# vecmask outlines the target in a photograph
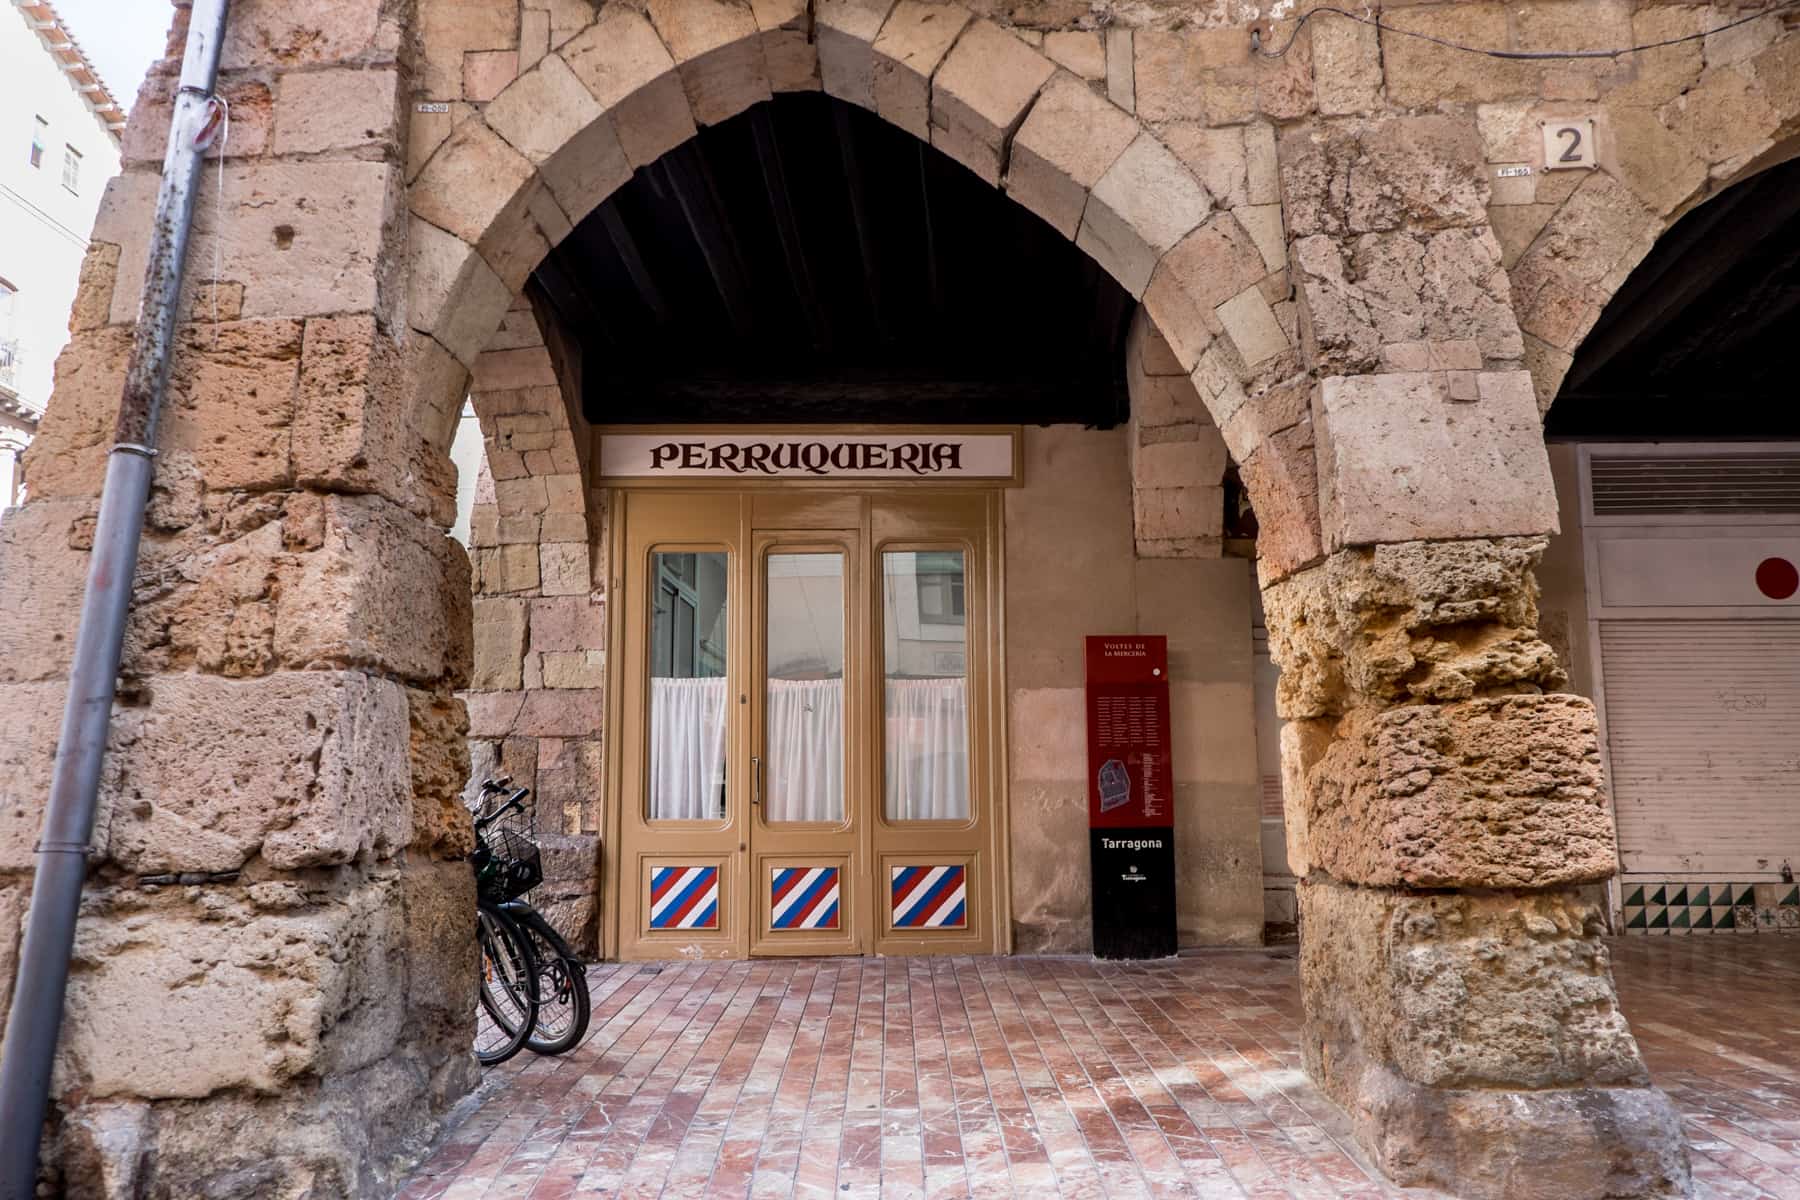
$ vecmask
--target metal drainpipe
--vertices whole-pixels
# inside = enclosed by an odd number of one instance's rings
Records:
[[[0,1069],[0,1200],[30,1200],[35,1195],[38,1148],[46,1113],[77,918],[95,817],[100,772],[109,729],[128,606],[152,475],[158,413],[167,384],[188,238],[204,153],[205,134],[214,115],[212,100],[229,0],[194,0],[162,175],[141,304],[101,499],[49,801],[37,854],[37,865]]]

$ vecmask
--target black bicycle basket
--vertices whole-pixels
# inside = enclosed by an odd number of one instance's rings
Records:
[[[542,882],[543,876],[539,847],[522,832],[502,826],[488,830],[472,857],[480,898],[491,903],[500,903],[519,898]]]

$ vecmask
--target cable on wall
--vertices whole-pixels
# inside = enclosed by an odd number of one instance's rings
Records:
[[[1301,16],[1288,40],[1278,49],[1264,50],[1261,45],[1261,30],[1252,28],[1251,33],[1252,49],[1262,57],[1273,59],[1285,56],[1308,21],[1319,13],[1331,13],[1385,32],[1418,39],[1458,51],[1500,59],[1517,60],[1615,59],[1621,56],[1703,39],[1776,13],[1800,9],[1800,0],[1786,0],[1780,3],[1708,30],[1649,43],[1613,49],[1556,51],[1527,51],[1498,49],[1470,46],[1423,32],[1387,24],[1378,17],[1363,15],[1332,6],[1318,6]]]

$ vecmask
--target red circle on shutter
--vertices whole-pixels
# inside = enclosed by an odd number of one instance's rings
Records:
[[[1786,558],[1772,557],[1764,560],[1756,567],[1755,577],[1758,588],[1768,598],[1776,600],[1786,600],[1800,590],[1800,571]]]

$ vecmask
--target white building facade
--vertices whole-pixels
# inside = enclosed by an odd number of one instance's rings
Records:
[[[17,458],[32,436],[51,391],[55,358],[68,339],[67,322],[89,236],[106,181],[118,172],[125,115],[48,3],[11,1],[9,15],[0,15],[0,513],[20,501]]]

